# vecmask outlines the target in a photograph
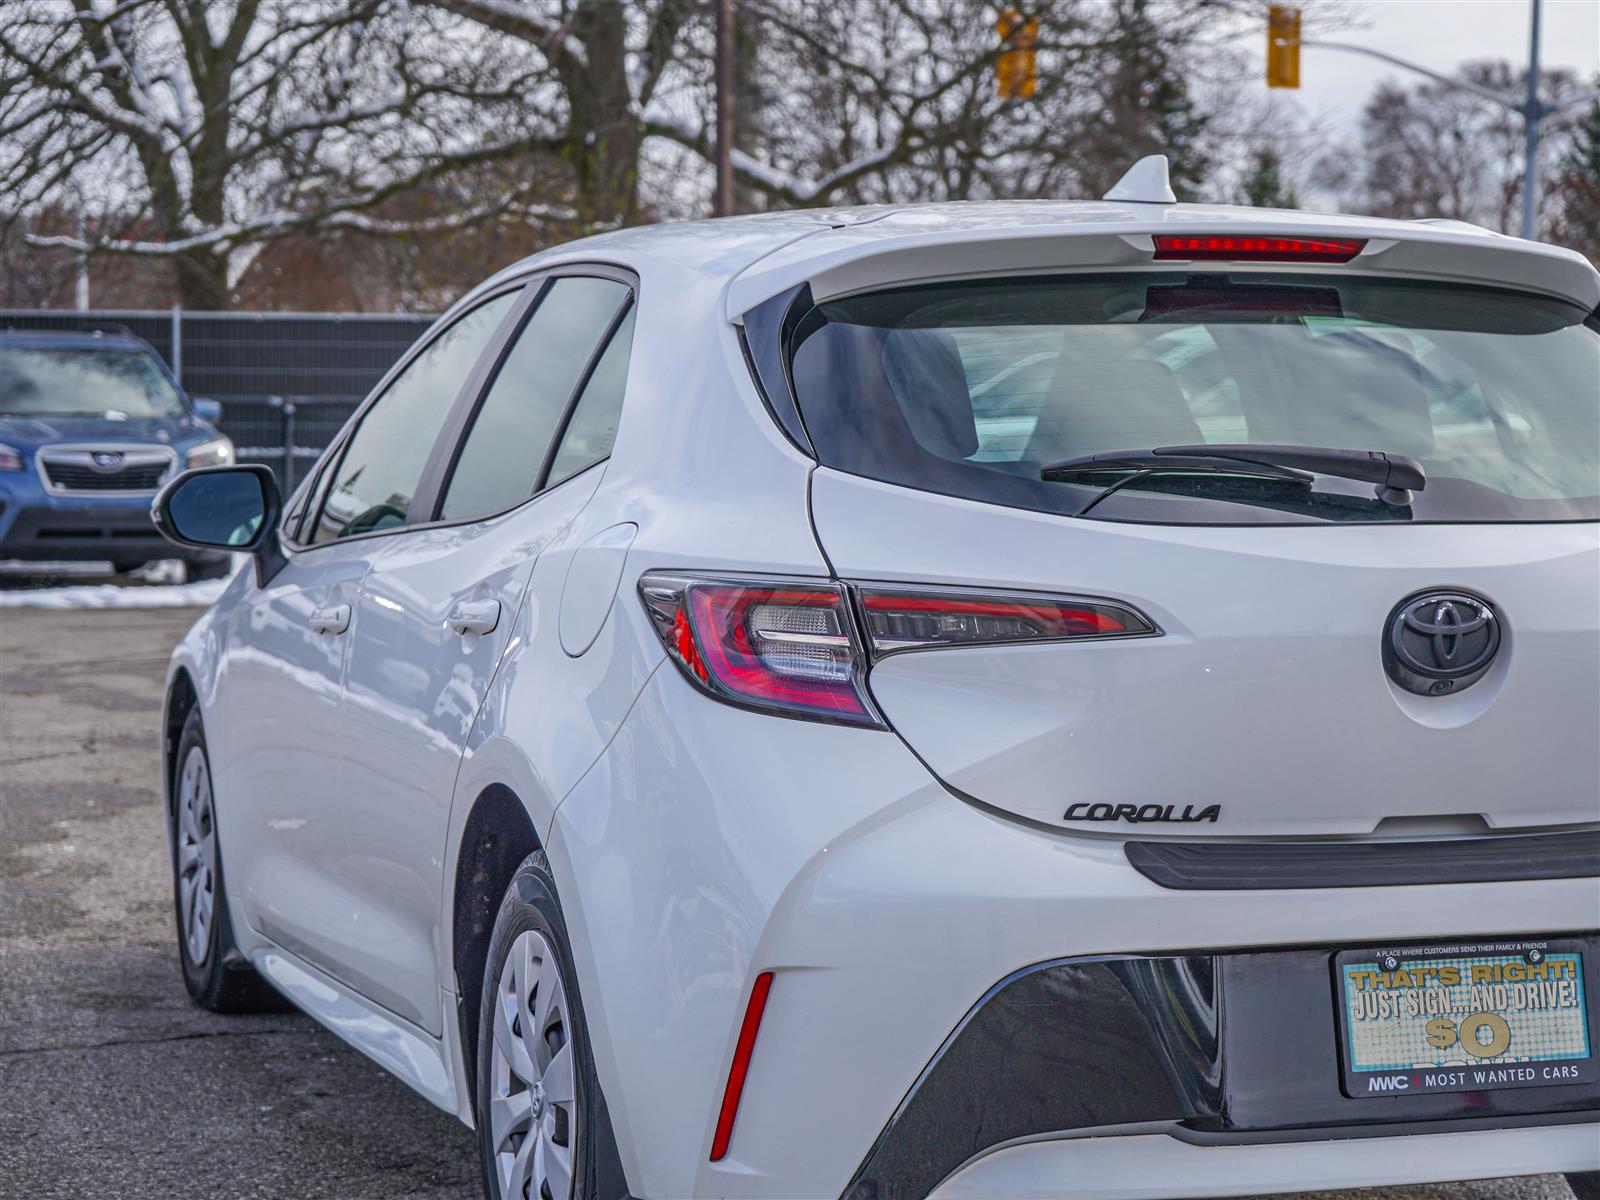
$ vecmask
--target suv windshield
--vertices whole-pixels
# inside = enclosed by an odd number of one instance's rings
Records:
[[[956,496],[1065,514],[1078,513],[1113,482],[1121,485],[1091,506],[1094,519],[1206,524],[1347,521],[1544,521],[1600,518],[1600,322],[1577,306],[1552,298],[1480,287],[1356,277],[1243,273],[1156,273],[978,281],[904,288],[824,302],[799,322],[791,343],[793,381],[808,433],[823,463],[855,474]],[[1403,504],[1382,502],[1369,484],[1319,473],[1311,483],[1227,471],[1123,467],[1040,479],[1042,468],[1089,455],[1203,444],[1328,447],[1414,457],[1425,470],[1427,485]]]
[[[149,354],[136,350],[17,347],[0,347],[0,415],[31,416],[116,413],[131,418],[179,416],[184,409],[176,390]]]

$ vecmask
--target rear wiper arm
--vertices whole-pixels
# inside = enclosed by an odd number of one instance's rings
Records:
[[[1412,492],[1424,489],[1427,480],[1421,464],[1409,456],[1379,452],[1290,445],[1205,444],[1162,447],[1146,450],[1104,452],[1048,464],[1039,473],[1044,480],[1069,480],[1088,474],[1121,469],[1138,472],[1178,470],[1227,470],[1226,463],[1236,468],[1275,468],[1284,473],[1278,477],[1309,481],[1308,472],[1374,483],[1380,500],[1397,507],[1410,504]]]

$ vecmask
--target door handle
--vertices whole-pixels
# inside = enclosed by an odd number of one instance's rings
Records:
[[[351,614],[351,607],[347,602],[313,610],[310,619],[311,628],[318,634],[340,634],[348,630]]]
[[[457,635],[486,634],[493,631],[498,623],[500,612],[500,603],[493,599],[457,602],[446,619],[449,626]]]

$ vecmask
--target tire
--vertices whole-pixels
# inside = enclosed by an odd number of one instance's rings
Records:
[[[174,874],[174,897],[178,949],[185,986],[193,1001],[212,1011],[229,1013],[286,1011],[290,1005],[253,968],[237,948],[233,935],[224,882],[208,754],[198,707],[190,712],[179,740],[169,802],[169,843]]]
[[[476,1084],[477,1129],[485,1195],[489,1200],[609,1200],[628,1194],[610,1121],[595,1069],[564,920],[545,854],[541,850],[524,861],[512,877],[496,918],[487,957],[479,1015]],[[543,1030],[530,1048],[523,1035],[530,1024]]]
[[[1576,1200],[1600,1200],[1600,1171],[1572,1172],[1566,1175],[1566,1180]]]
[[[207,560],[201,561],[185,560],[185,577],[188,582],[217,579],[226,577],[232,569],[232,562],[230,558],[223,558],[219,560]]]
[[[111,564],[114,575],[128,575],[146,565],[146,561],[141,559],[133,560],[112,560]]]

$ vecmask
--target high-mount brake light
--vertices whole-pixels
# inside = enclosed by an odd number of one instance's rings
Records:
[[[692,683],[720,699],[788,715],[865,726],[882,726],[863,685],[866,660],[854,631],[845,590],[825,581],[734,579],[649,573],[640,580],[639,591],[666,649]]]
[[[1159,632],[1151,621],[1131,608],[1109,602],[1082,598],[930,591],[924,589],[864,587],[860,593],[860,602],[874,659],[900,651],[965,646],[1035,643],[1149,636]]]
[[[1345,263],[1357,256],[1368,245],[1365,239],[1298,238],[1222,235],[1156,235],[1154,260]]]

